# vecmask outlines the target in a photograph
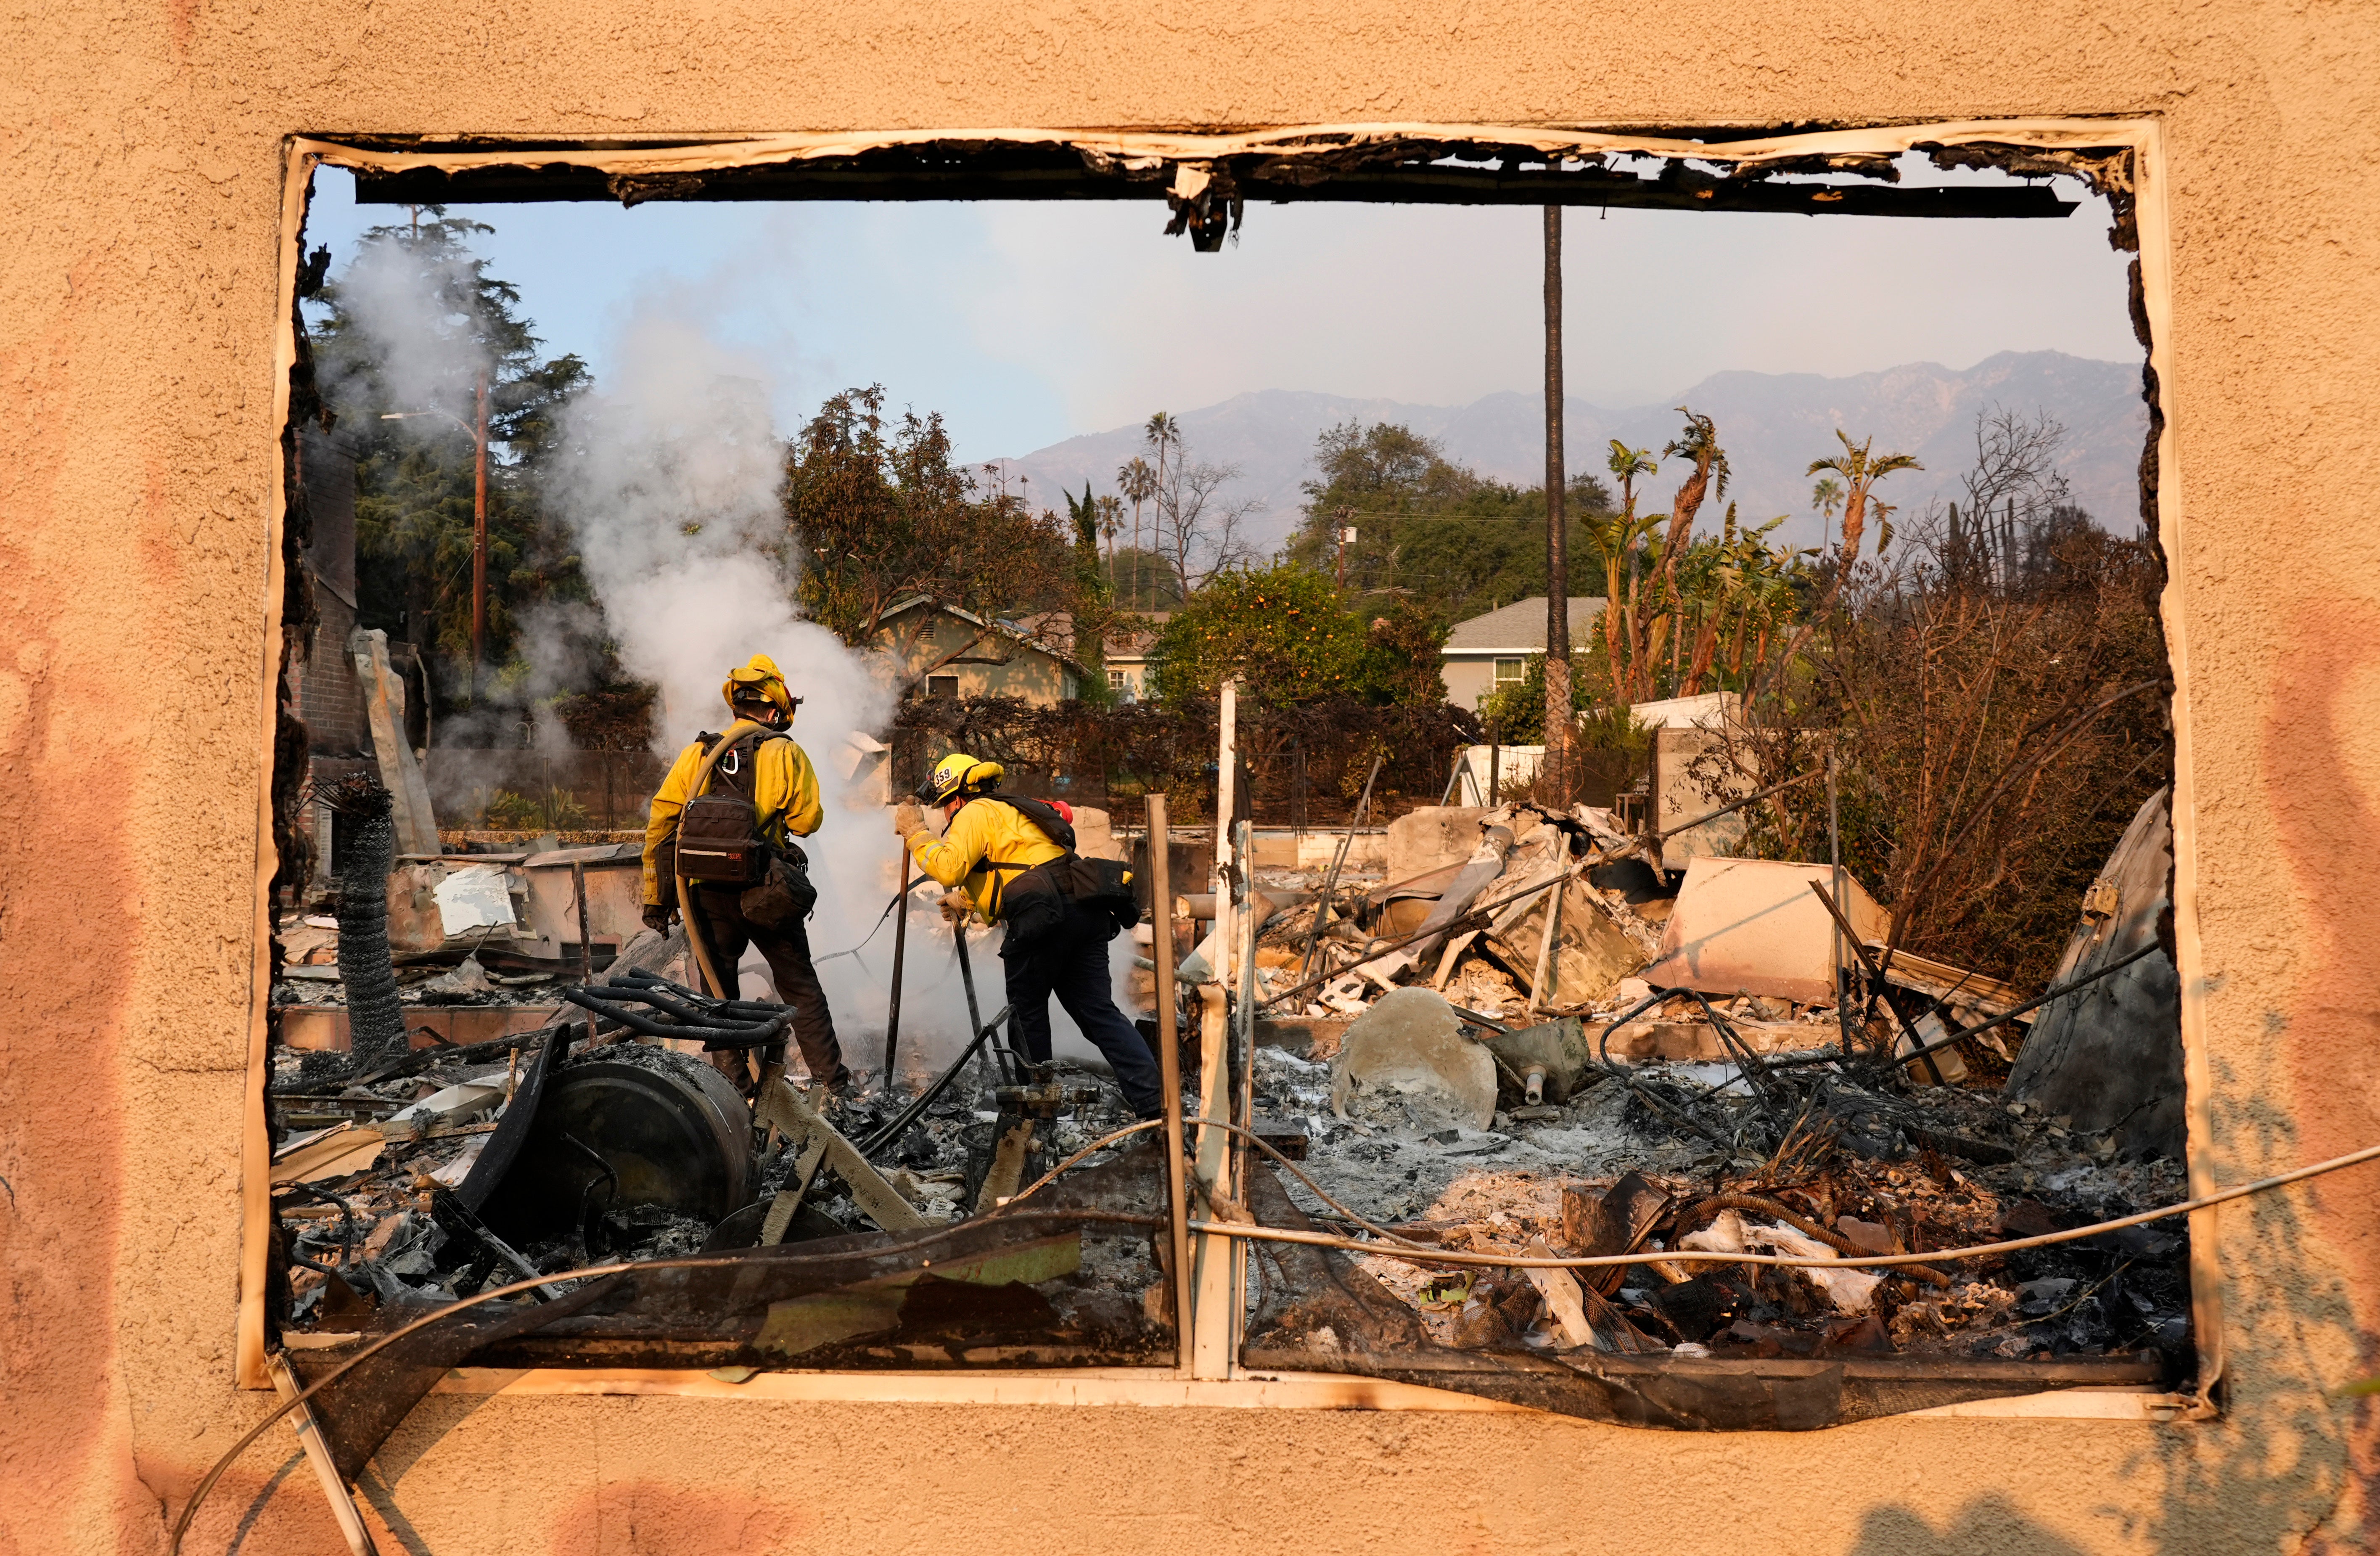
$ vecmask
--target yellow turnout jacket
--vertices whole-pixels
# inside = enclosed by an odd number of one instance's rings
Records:
[[[926,873],[943,886],[962,887],[988,921],[996,921],[999,891],[1019,871],[985,869],[986,863],[1028,867],[1061,857],[1066,852],[1011,805],[981,798],[970,800],[955,813],[942,839],[922,830],[911,834],[906,844]]]
[[[773,846],[782,847],[788,835],[810,836],[823,821],[818,776],[803,749],[788,736],[773,733],[761,737],[754,754],[753,796],[760,835]],[[643,904],[653,906],[668,900],[663,892],[674,890],[660,879],[656,851],[671,835],[707,751],[700,740],[684,748],[650,802],[643,857]],[[710,787],[718,789],[721,776],[714,768]]]

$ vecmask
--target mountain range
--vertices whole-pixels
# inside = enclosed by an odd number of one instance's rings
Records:
[[[1796,545],[1818,544],[1822,522],[1810,507],[1810,462],[1838,453],[1837,428],[1886,452],[1913,454],[1925,468],[1887,477],[1876,492],[1909,516],[1958,494],[1960,474],[1973,465],[1977,414],[2001,405],[2026,416],[2044,410],[2068,430],[2060,464],[2077,503],[2114,533],[2131,534],[2138,525],[2137,468],[2145,430],[2139,365],[2035,351],[2000,353],[1962,371],[1920,362],[1845,377],[1724,371],[1656,404],[1615,410],[1573,398],[1566,402],[1565,448],[1572,471],[1602,472],[1610,438],[1658,452],[1683,428],[1680,405],[1713,418],[1733,474],[1728,493],[1746,523],[1788,515],[1778,537]],[[1501,392],[1453,407],[1285,390],[1263,390],[1178,414],[1191,459],[1236,466],[1240,473],[1225,493],[1259,504],[1246,529],[1260,550],[1279,546],[1296,527],[1318,434],[1344,421],[1401,423],[1438,442],[1448,458],[1497,479],[1535,487],[1545,471],[1541,395]],[[1137,424],[1075,437],[1002,462],[1010,478],[1026,477],[1036,499],[1055,507],[1054,487],[1114,492],[1117,468],[1146,449]],[[1664,511],[1683,466],[1670,461],[1639,492],[1642,511]],[[1706,504],[1703,516],[1716,524],[1724,504]]]

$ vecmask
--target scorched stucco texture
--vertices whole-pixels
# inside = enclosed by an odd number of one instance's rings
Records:
[[[260,821],[268,707],[285,137],[448,132],[578,138],[841,128],[1103,125],[1232,128],[1322,121],[1819,125],[2070,114],[2157,117],[2170,197],[2173,590],[2168,626],[2187,661],[2178,726],[2195,842],[2194,910],[2216,1177],[2227,1183],[2379,1139],[2380,958],[2380,10],[2333,5],[1977,4],[1500,6],[721,4],[165,4],[19,6],[0,23],[0,1554],[153,1550],[193,1480],[270,1398],[234,1387],[241,1133],[257,958]],[[2348,1175],[2223,1217],[2228,1413],[2192,1425],[1892,1420],[1814,1435],[1683,1438],[1520,1416],[820,1404],[652,1398],[433,1396],[387,1446],[367,1485],[384,1548],[431,1552],[1327,1550],[1964,1552],[2364,1549],[2380,1446],[2362,1406],[2328,1404],[2323,1390],[2374,1367],[2380,1255],[2374,1177]],[[337,1550],[319,1492],[278,1428],[218,1494],[197,1550]]]

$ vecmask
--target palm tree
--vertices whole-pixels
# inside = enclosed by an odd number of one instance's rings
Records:
[[[1160,487],[1163,484],[1166,455],[1169,447],[1178,447],[1181,441],[1181,431],[1177,419],[1161,410],[1152,414],[1144,427],[1144,440],[1157,454],[1156,474]]]
[[[1100,532],[1106,546],[1107,570],[1111,589],[1114,576],[1114,541],[1120,530],[1121,502],[1114,494],[1108,494],[1098,497],[1097,502]]]
[[[1663,457],[1684,457],[1691,461],[1691,469],[1673,498],[1655,597],[1661,608],[1658,616],[1648,616],[1644,657],[1657,663],[1666,638],[1671,652],[1671,695],[1676,693],[1678,658],[1684,629],[1677,571],[1690,545],[1694,517],[1706,495],[1724,496],[1730,474],[1728,458],[1718,442],[1712,419],[1678,407],[1687,422],[1679,438],[1665,445]]]
[[[1816,481],[1812,488],[1811,504],[1822,515],[1822,547],[1829,540],[1832,519],[1840,507],[1843,500],[1843,490],[1840,482],[1829,475]]]
[[[1609,442],[1608,468],[1621,487],[1622,512],[1610,521],[1592,525],[1592,535],[1603,554],[1607,589],[1602,625],[1615,685],[1624,696],[1635,700],[1634,661],[1637,550],[1658,517],[1640,520],[1636,514],[1636,480],[1658,472],[1658,463],[1647,449],[1631,449],[1616,439]],[[1621,573],[1623,565],[1628,575],[1626,588],[1622,589]]]
[[[1169,448],[1175,454],[1173,476],[1177,487],[1181,477],[1181,457],[1182,432],[1178,419],[1160,410],[1152,414],[1144,427],[1144,441],[1156,452],[1155,479],[1152,498],[1157,506],[1156,519],[1162,526],[1169,499],[1166,460]],[[1173,500],[1178,507],[1178,493],[1173,493]]]
[[[1842,526],[1837,580],[1858,554],[1873,484],[1883,477],[1902,469],[1923,469],[1922,465],[1912,456],[1896,453],[1878,457],[1871,455],[1873,437],[1855,446],[1840,428],[1836,434],[1842,446],[1841,454],[1813,462],[1805,473],[1814,476],[1828,471],[1842,478]],[[1883,521],[1891,509],[1878,504],[1881,541],[1878,552],[1890,539],[1889,525]]]
[[[1135,571],[1132,590],[1133,605],[1138,607],[1137,588],[1142,551],[1141,526],[1141,510],[1143,503],[1155,495],[1158,484],[1156,474],[1146,459],[1136,456],[1117,470],[1118,483],[1123,497],[1133,504],[1133,538],[1132,550]]]

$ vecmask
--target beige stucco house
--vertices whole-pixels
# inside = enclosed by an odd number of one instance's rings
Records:
[[[1063,617],[1042,617],[1027,623],[992,622],[958,608],[919,598],[897,603],[884,614],[876,640],[881,663],[903,693],[913,690],[941,698],[1011,697],[1047,706],[1079,696],[1087,672],[1062,650],[1067,626]]]
[[[1111,627],[1104,645],[1103,667],[1111,694],[1120,703],[1140,702],[1148,694],[1149,658],[1159,636],[1174,613],[1168,611],[1137,613],[1117,620]]]

